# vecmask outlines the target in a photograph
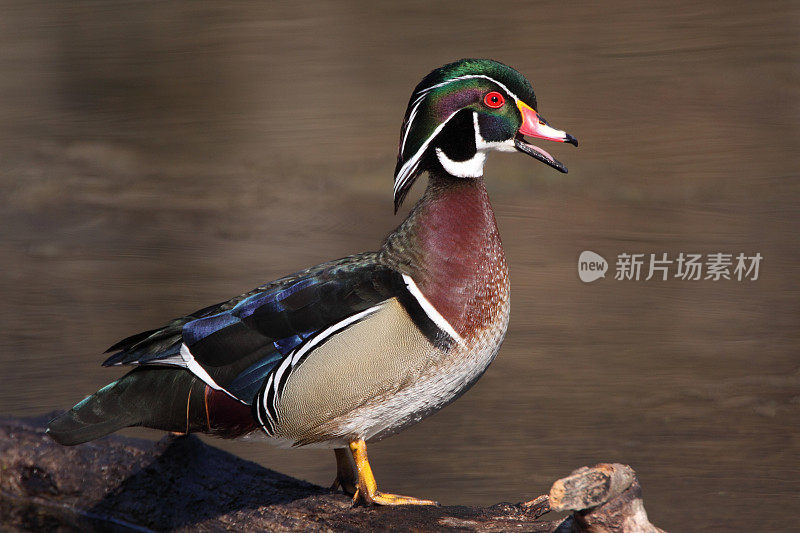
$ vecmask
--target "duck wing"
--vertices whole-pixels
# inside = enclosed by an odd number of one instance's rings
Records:
[[[374,253],[365,253],[319,265],[266,284],[234,298],[173,320],[163,327],[133,335],[117,343],[107,351],[115,352],[102,365],[167,365],[184,367],[217,390],[222,390],[244,403],[250,404],[269,372],[307,340],[333,327],[355,323],[371,309],[394,297],[407,298],[402,274],[378,263]]]

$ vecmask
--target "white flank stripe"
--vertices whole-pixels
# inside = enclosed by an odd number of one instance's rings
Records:
[[[361,312],[354,314],[324,330],[307,343],[291,357],[291,364],[293,368],[303,355],[316,346],[328,338],[349,325],[375,312],[381,308],[384,304],[379,304]]]
[[[216,390],[220,390],[227,393],[227,392],[215,382],[202,366],[197,362],[186,344],[182,344],[180,350],[181,359],[186,363],[186,368],[199,378],[209,386]]]
[[[279,399],[279,386],[284,373],[292,371],[294,367],[304,355],[328,338],[345,328],[349,325],[367,316],[374,313],[384,305],[382,303],[350,316],[343,320],[327,328],[312,338],[298,350],[287,355],[279,367],[275,372],[271,372],[265,388],[266,392],[272,385],[274,393],[271,410],[267,404],[267,394],[263,395],[263,403],[268,416],[272,419],[270,412],[277,412],[277,407]]]
[[[261,396],[262,405],[265,413],[270,422],[274,424],[275,421],[270,411],[267,400],[268,394],[267,392],[273,382],[274,377],[274,373],[270,373],[269,378]],[[260,421],[266,432],[266,424],[260,420]],[[277,410],[274,411],[277,413]]]
[[[291,363],[291,356],[287,356],[283,361],[275,373],[275,377],[273,386],[274,390],[274,398],[277,399],[278,388],[280,380],[283,374],[290,365]]]
[[[454,329],[450,324],[435,308],[424,295],[411,277],[405,274],[401,275],[409,291],[417,300],[420,305],[429,318],[441,329],[449,334],[457,343],[462,344],[464,343],[463,339]]]
[[[272,383],[273,383],[274,375],[273,373],[270,373],[268,381],[266,386],[264,389],[265,392],[269,389]],[[266,399],[267,395],[265,394],[264,394],[263,398],[266,408]]]

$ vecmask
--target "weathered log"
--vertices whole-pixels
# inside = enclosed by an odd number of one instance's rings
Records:
[[[551,487],[548,500],[552,511],[574,511],[573,516],[578,531],[597,533],[629,532],[634,533],[665,533],[650,523],[643,505],[641,488],[632,467],[617,463],[612,464],[602,463],[591,467],[583,467],[572,472],[570,476],[557,480]]]
[[[521,504],[500,503],[486,508],[453,506],[395,508],[354,506],[347,496],[280,474],[212,447],[193,437],[167,437],[156,443],[116,436],[73,447],[64,447],[52,442],[43,430],[47,418],[25,420],[0,417],[0,529],[13,528],[24,530],[56,529],[70,531],[102,530],[283,531],[376,531],[387,530],[444,531],[618,532],[623,531],[655,533],[661,531],[649,524],[641,500],[641,491],[631,468],[616,464],[581,469],[554,484],[549,495]],[[549,521],[538,519],[552,509],[575,512],[565,519]]]

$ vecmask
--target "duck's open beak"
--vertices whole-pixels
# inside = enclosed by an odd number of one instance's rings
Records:
[[[577,147],[578,143],[577,139],[566,132],[552,128],[533,108],[518,100],[517,105],[522,115],[523,122],[514,140],[517,150],[527,154],[564,173],[568,172],[567,168],[546,151],[525,141],[523,136],[528,136],[572,144]]]

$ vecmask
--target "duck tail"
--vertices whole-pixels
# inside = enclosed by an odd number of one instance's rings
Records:
[[[120,379],[107,385],[77,404],[67,412],[58,416],[48,424],[47,433],[57,442],[64,445],[74,445],[94,440],[126,427],[143,426],[181,433],[198,430],[198,422],[189,419],[196,419],[197,405],[193,398],[202,399],[204,384],[188,371],[178,368],[150,366],[136,368]]]

